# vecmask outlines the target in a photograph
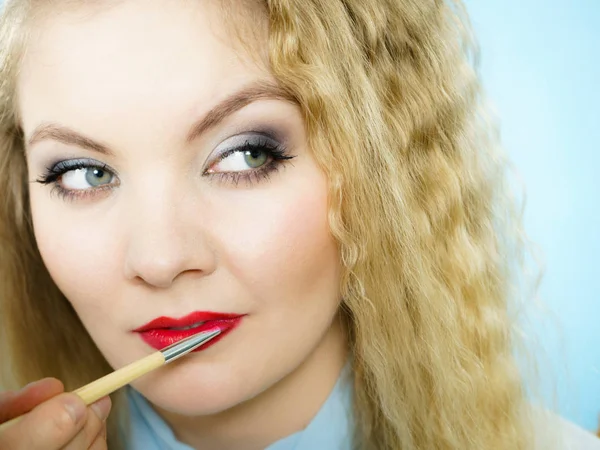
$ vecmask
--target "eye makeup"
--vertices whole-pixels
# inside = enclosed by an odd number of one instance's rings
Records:
[[[62,160],[48,166],[40,177],[35,182],[52,187],[52,193],[66,200],[70,200],[87,198],[91,195],[96,195],[105,194],[119,185],[119,179],[116,171],[106,164],[94,159],[84,158],[79,158],[75,159]],[[108,176],[109,183],[96,185],[82,188],[70,188],[66,186],[65,178],[69,178],[70,184],[77,183],[76,177],[91,180],[90,174],[102,180],[102,179]]]
[[[215,150],[216,155],[211,158],[209,165],[204,171],[203,176],[223,182],[231,183],[237,186],[240,182],[244,182],[249,186],[269,178],[271,174],[279,170],[286,161],[292,160],[295,156],[289,154],[284,144],[267,134],[259,132],[251,132],[239,134],[222,142]],[[239,161],[243,158],[244,164],[248,164],[251,168],[244,170],[234,170],[218,169],[218,166],[236,156]],[[261,164],[253,167],[257,162]]]
[[[267,180],[285,164],[296,157],[289,154],[285,144],[268,132],[249,131],[237,134],[221,142],[211,154],[201,173],[202,177],[209,180],[238,187],[241,183],[248,187]],[[94,159],[79,158],[75,159],[62,160],[48,166],[35,182],[52,187],[52,193],[66,200],[86,199],[98,195],[105,195],[120,185],[120,181],[117,172],[106,164]]]

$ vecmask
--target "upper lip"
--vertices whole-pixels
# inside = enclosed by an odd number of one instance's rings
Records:
[[[200,311],[197,311],[180,318],[174,318],[163,316],[157,318],[134,330],[134,332],[142,332],[154,329],[181,327],[187,327],[200,322],[223,320],[232,320],[241,317],[241,314],[224,313]]]

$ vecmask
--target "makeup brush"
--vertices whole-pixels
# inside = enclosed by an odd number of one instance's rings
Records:
[[[141,376],[148,373],[185,355],[217,336],[221,332],[218,328],[202,332],[179,341],[163,349],[143,358],[138,360],[76,390],[74,393],[81,397],[85,404],[89,405],[107,395],[128,384]],[[4,428],[20,419],[22,416],[12,419],[0,425],[0,431]]]

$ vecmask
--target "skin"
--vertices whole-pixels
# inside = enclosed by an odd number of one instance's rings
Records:
[[[106,449],[106,429],[105,422],[111,407],[110,397],[104,397],[87,408],[83,402],[76,394],[64,393],[64,387],[60,381],[52,378],[46,378],[30,384],[16,392],[4,392],[0,394],[0,448],[19,450],[75,450],[82,449],[102,450]],[[18,421],[8,424],[4,423],[18,416]]]
[[[327,180],[316,164],[307,145],[301,111],[292,102],[281,98],[261,98],[238,110],[188,142],[188,131],[218,103],[255,82],[277,84],[267,68],[265,36],[256,37],[256,53],[237,43],[219,10],[220,2],[178,2],[139,0],[120,2],[100,11],[72,10],[39,16],[18,83],[19,105],[26,140],[31,139],[44,123],[66,127],[107,147],[107,155],[41,134],[27,149],[33,222],[39,249],[50,274],[70,302],[105,358],[116,369],[153,351],[133,330],[159,316],[182,317],[193,311],[213,311],[246,315],[238,328],[216,344],[137,380],[133,385],[171,425],[179,439],[193,447],[228,449],[259,449],[306,426],[329,395],[346,361],[346,338],[338,317],[340,264],[338,250],[327,223]],[[225,143],[247,139],[249,130],[271,130],[292,158],[267,177],[233,180],[225,174],[240,170],[240,157],[214,162],[215,154]],[[95,188],[85,185],[85,171],[64,175],[57,183],[71,190],[68,198],[58,194],[55,185],[36,183],[54,163],[74,159],[95,159],[117,172],[110,182]],[[266,24],[250,13],[257,25],[266,29]]]

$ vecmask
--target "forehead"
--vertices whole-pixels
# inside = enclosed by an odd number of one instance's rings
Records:
[[[266,21],[259,21],[260,14],[250,15],[256,23],[250,24],[243,21],[241,13],[231,13],[234,6],[222,1],[205,1],[133,0],[109,4],[104,8],[62,10],[53,14],[45,14],[35,24],[18,82],[19,102],[25,130],[37,120],[50,120],[77,124],[83,115],[119,120],[132,119],[132,115],[161,111],[172,114],[195,114],[195,110],[212,103],[252,81],[271,79],[266,61]],[[252,45],[240,45],[241,39],[252,30]]]

